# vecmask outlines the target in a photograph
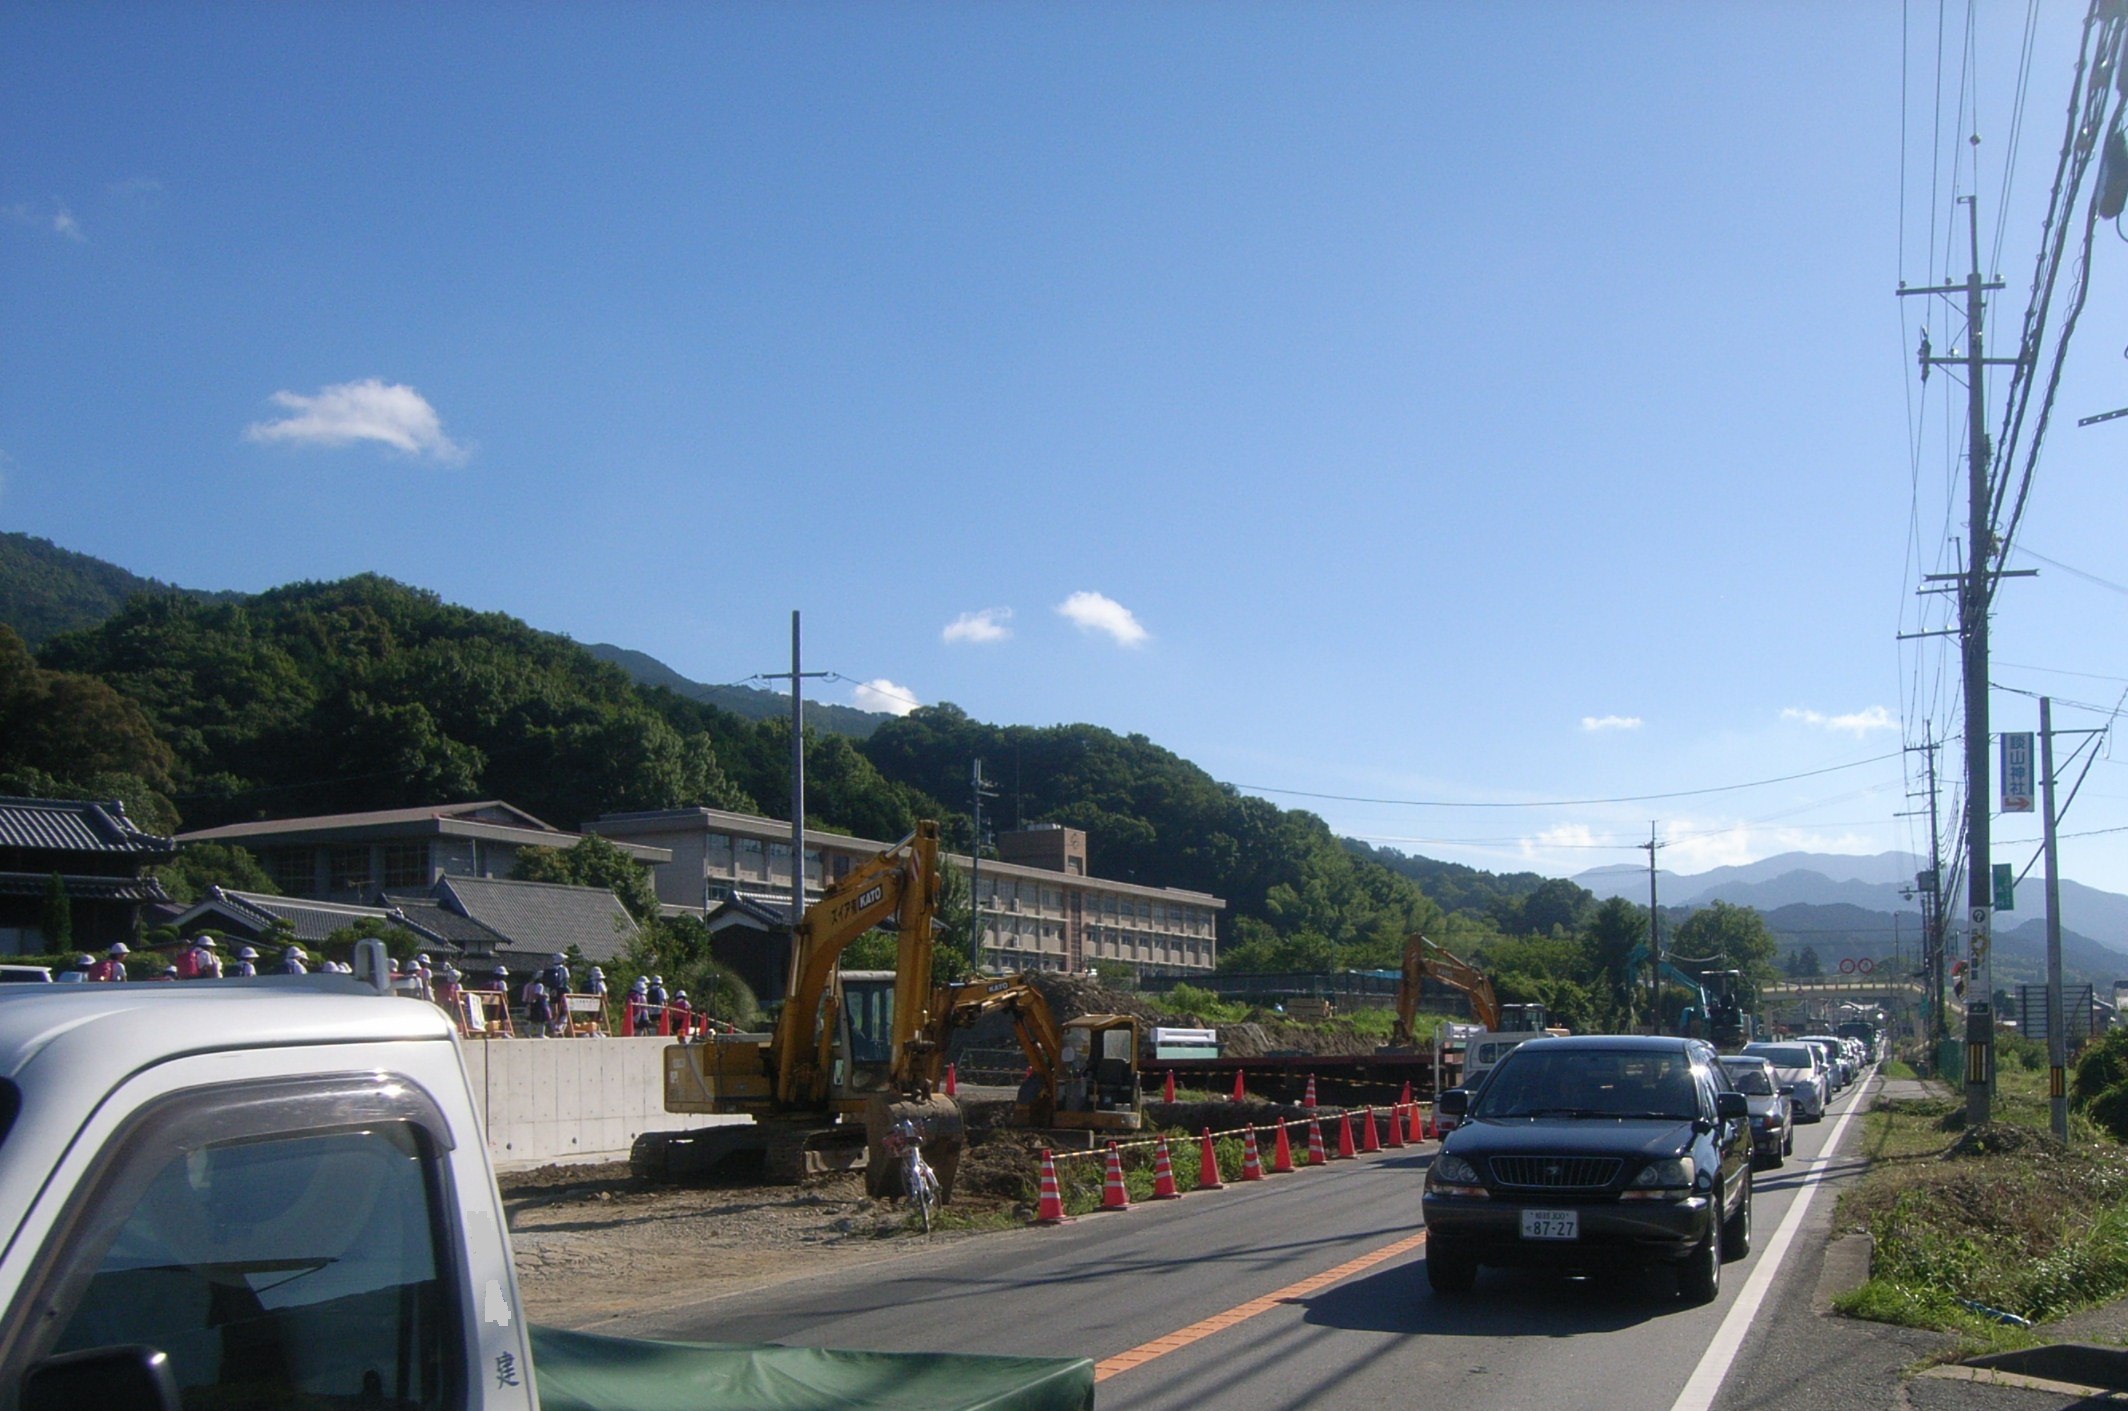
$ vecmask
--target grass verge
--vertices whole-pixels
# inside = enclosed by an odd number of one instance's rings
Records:
[[[1843,1314],[1953,1334],[1958,1355],[2030,1344],[2033,1336],[1998,1313],[2042,1324],[2128,1292],[2128,1152],[2076,1117],[2066,1145],[2048,1136],[2043,1074],[2006,1069],[1999,1073],[1993,1123],[1966,1132],[1962,1099],[1881,1100],[1866,1120],[1864,1143],[1872,1165],[1864,1180],[1841,1197],[1838,1218],[1842,1228],[1868,1231],[1873,1242],[1870,1280],[1834,1301]]]

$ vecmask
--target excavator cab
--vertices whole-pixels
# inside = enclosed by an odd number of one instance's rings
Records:
[[[838,973],[840,1000],[838,1040],[830,1085],[831,1095],[835,1100],[864,1099],[872,1092],[894,1087],[891,1069],[894,1055],[893,1024],[896,977],[893,971],[844,971]]]
[[[1054,1123],[1058,1128],[1115,1131],[1138,1131],[1142,1124],[1139,1066],[1139,1037],[1137,1019],[1127,1015],[1081,1015],[1062,1026]]]

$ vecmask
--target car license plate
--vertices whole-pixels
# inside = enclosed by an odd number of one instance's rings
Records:
[[[1538,1240],[1578,1240],[1578,1211],[1572,1209],[1562,1210],[1542,1210],[1526,1209],[1521,1212],[1521,1233],[1523,1238]]]

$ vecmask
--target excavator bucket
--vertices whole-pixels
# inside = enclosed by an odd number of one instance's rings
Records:
[[[867,1102],[865,1126],[867,1146],[866,1192],[873,1197],[898,1197],[904,1195],[901,1164],[885,1151],[885,1137],[902,1120],[912,1121],[923,1134],[922,1151],[938,1180],[942,1200],[950,1200],[966,1135],[960,1107],[953,1100],[937,1096],[920,1100],[889,1092],[875,1092]]]

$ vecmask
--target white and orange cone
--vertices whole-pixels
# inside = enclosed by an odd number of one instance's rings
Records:
[[[1244,1128],[1243,1162],[1240,1180],[1245,1181],[1261,1181],[1264,1177],[1255,1136],[1254,1126]]]
[[[1406,1145],[1403,1134],[1406,1108],[1402,1103],[1391,1109],[1387,1124],[1384,1145],[1389,1148],[1402,1148]]]
[[[1316,1110],[1318,1106],[1316,1079],[1311,1073],[1308,1078],[1301,1106],[1306,1110],[1312,1112]]]
[[[1309,1137],[1307,1159],[1309,1166],[1318,1166],[1326,1164],[1327,1158],[1320,1120],[1311,1118],[1309,1126]]]
[[[1105,1210],[1129,1210],[1130,1204],[1121,1166],[1119,1150],[1115,1142],[1111,1141],[1106,1146],[1104,1184],[1101,1208]]]
[[[1170,1153],[1167,1141],[1164,1135],[1157,1140],[1155,1152],[1155,1163],[1152,1199],[1161,1200],[1178,1199],[1180,1194],[1173,1175]]]
[[[1041,1155],[1039,1201],[1033,1223],[1039,1225],[1054,1225],[1071,1222],[1064,1211],[1052,1153],[1049,1149],[1043,1149]]]

